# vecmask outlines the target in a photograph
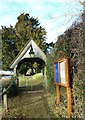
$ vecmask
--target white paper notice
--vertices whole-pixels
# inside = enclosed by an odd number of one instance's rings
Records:
[[[66,78],[65,73],[65,62],[66,61],[60,63],[60,83],[62,84],[66,84],[65,76]]]

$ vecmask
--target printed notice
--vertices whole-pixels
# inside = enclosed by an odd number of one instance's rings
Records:
[[[62,84],[66,84],[66,80],[65,76],[66,78],[65,73],[65,61],[64,61],[60,63],[60,83]]]

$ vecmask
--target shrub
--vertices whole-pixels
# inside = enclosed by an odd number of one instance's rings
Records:
[[[6,88],[6,92],[9,97],[11,97],[17,95],[18,91],[18,87],[16,82],[17,78],[17,76],[13,76],[9,83],[6,84],[2,87],[4,88],[5,87]]]
[[[16,83],[16,82],[13,81],[11,85],[7,91],[8,96],[11,97],[17,95],[18,91],[18,87]]]
[[[71,90],[72,100],[72,118],[84,118],[84,104],[85,106],[84,97],[84,88],[85,72],[85,56],[83,34],[83,27],[81,23],[77,23],[79,24],[74,24],[74,27],[72,27],[63,34],[64,35],[59,36],[57,41],[54,46],[54,50],[51,52],[49,56],[47,56],[47,70],[48,86],[49,90],[52,91],[53,89],[54,81],[53,69],[54,61],[64,57],[67,56],[69,57],[70,79]],[[67,98],[65,88],[64,89],[61,85],[60,89],[61,95],[61,103],[62,103],[59,109],[64,108],[66,105],[67,107]],[[64,113],[63,111],[62,116],[67,116],[67,115],[64,110]],[[67,112],[67,108],[65,108],[66,110]],[[56,92],[55,90],[54,92]]]

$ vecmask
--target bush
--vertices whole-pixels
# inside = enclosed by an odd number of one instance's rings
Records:
[[[17,76],[13,76],[11,80],[7,83],[2,86],[4,90],[4,88],[6,88],[6,92],[8,96],[9,97],[17,95],[18,91],[18,87],[16,82],[17,78]],[[3,94],[4,94],[4,93],[3,92]]]
[[[85,54],[84,48],[85,50],[83,43],[84,45],[83,38],[83,27],[81,23],[77,24],[74,24],[74,27],[66,31],[65,32],[63,35],[59,36],[57,41],[54,46],[54,49],[47,58],[47,71],[48,83],[48,87],[51,91],[52,90],[53,82],[53,67],[54,61],[64,57],[67,56],[69,59],[69,66],[70,82],[71,89],[72,103],[72,110],[71,117],[74,118],[84,118],[84,88],[85,72]],[[66,109],[62,114],[62,116],[67,116],[67,113],[64,112],[67,111],[67,108],[64,107],[67,106],[67,95],[65,88],[61,86],[60,88],[61,98],[61,107],[60,105],[59,109],[62,108],[62,107]]]
[[[53,67],[54,63],[54,56],[51,55],[53,54],[49,54],[47,57],[47,79],[48,87],[47,87],[49,92],[53,93],[54,95],[55,93],[55,86],[56,88],[54,81],[54,65]]]
[[[13,81],[11,85],[7,91],[8,96],[11,97],[17,95],[18,91],[18,87],[16,83]]]

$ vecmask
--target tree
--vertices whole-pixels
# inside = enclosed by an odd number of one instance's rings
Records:
[[[44,53],[49,54],[47,53],[51,53],[50,52],[54,47],[54,43],[52,42],[50,43],[46,43],[44,50]]]
[[[78,1],[81,5],[85,6],[85,1],[83,0],[84,1],[79,0]]]
[[[15,26],[16,31],[17,43],[17,47],[19,51],[20,51],[20,50],[26,43],[32,39],[33,39],[42,50],[44,49],[44,44],[46,44],[45,38],[46,32],[44,28],[40,26],[40,24],[38,18],[34,18],[29,16],[31,15],[22,13],[17,19],[18,19],[18,21]]]
[[[13,27],[13,26],[8,27],[10,28],[2,27],[2,68],[4,69],[8,69],[9,67],[9,65],[13,59],[14,59],[17,54],[16,42],[15,31]]]
[[[8,27],[2,26],[2,52],[3,56],[2,57],[2,63],[3,61],[2,67],[3,69],[7,69],[9,68],[9,64],[12,62],[15,57],[24,46],[24,45],[32,39],[33,39],[40,48],[44,51],[46,43],[46,36],[45,38],[46,33],[45,29],[42,27],[40,25],[38,18],[34,18],[29,16],[31,15],[22,13],[21,15],[17,17],[18,21],[14,27],[10,25],[10,27],[6,28]]]

